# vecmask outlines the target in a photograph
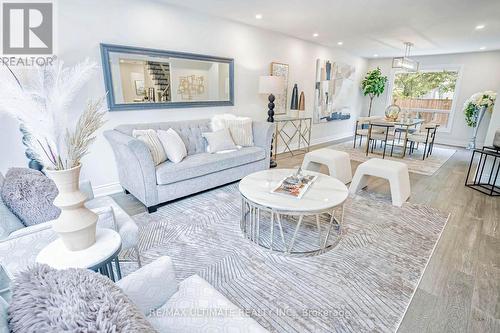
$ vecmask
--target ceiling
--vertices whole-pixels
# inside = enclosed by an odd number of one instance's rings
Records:
[[[359,56],[368,58],[397,56],[403,53],[403,42],[409,41],[415,44],[411,55],[421,55],[496,50],[500,49],[500,0],[319,0],[161,0],[162,2],[176,5],[211,15],[228,19],[333,47],[339,47]],[[484,29],[478,30],[474,29],[479,25],[484,25]],[[262,19],[256,19],[256,14],[262,14]],[[319,37],[312,37],[315,32]],[[341,46],[337,42],[344,42]]]

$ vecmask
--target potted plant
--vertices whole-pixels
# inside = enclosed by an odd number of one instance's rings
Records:
[[[496,93],[492,91],[485,91],[473,94],[464,104],[464,110],[465,118],[467,125],[473,129],[472,136],[468,144],[467,149],[475,149],[476,145],[476,140],[478,129],[486,111],[492,112],[495,103],[496,97]]]
[[[83,86],[90,78],[97,68],[96,64],[87,60],[71,68],[64,67],[62,62],[55,62],[50,66],[39,67],[26,73],[22,82],[9,68],[10,73],[5,72],[0,81],[0,112],[5,112],[15,118],[22,124],[24,132],[23,143],[29,148],[33,158],[42,165],[47,176],[54,181],[59,191],[53,203],[61,209],[61,214],[53,223],[53,229],[61,238],[67,248],[74,251],[87,248],[95,243],[97,215],[84,206],[85,196],[79,189],[79,178],[82,158],[88,153],[88,149],[95,139],[95,132],[104,124],[103,117],[105,112],[103,96],[96,101],[89,101],[84,111],[75,111],[74,104],[77,95]]]
[[[368,115],[369,117],[371,114],[372,103],[374,98],[379,96],[383,93],[385,89],[385,85],[387,81],[387,76],[383,76],[381,71],[379,67],[368,72],[365,77],[362,81],[361,86],[364,95],[370,97],[370,101]]]

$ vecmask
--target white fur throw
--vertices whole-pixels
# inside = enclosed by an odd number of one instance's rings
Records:
[[[38,264],[18,274],[14,281],[12,299],[9,309],[9,327],[12,332],[31,332],[35,333],[54,332],[156,332],[146,318],[118,287],[109,279],[97,273],[83,269],[56,270],[46,265]]]

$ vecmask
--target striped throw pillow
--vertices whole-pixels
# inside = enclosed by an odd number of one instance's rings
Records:
[[[167,160],[167,156],[163,147],[157,135],[156,131],[152,129],[146,130],[133,130],[132,136],[137,139],[143,141],[147,146],[152,156],[155,166],[161,164]]]
[[[230,129],[231,136],[233,140],[236,145],[245,147],[246,146],[254,146],[253,137],[253,132],[252,119],[244,117],[239,117],[235,119],[225,119],[226,127]]]

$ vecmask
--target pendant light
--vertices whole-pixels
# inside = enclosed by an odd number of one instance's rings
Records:
[[[401,69],[402,69],[409,72],[417,72],[419,67],[419,62],[416,61],[410,58],[410,51],[412,46],[413,48],[413,44],[409,42],[404,42],[405,48],[405,53],[403,57],[394,57],[393,60],[392,64],[392,68]]]

